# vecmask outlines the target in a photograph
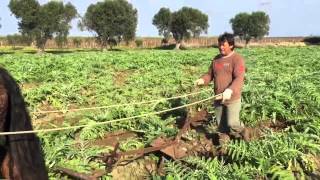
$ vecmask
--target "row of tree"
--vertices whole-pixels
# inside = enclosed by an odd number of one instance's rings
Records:
[[[70,24],[73,19],[79,17],[76,8],[70,3],[64,4],[60,1],[51,1],[41,6],[37,0],[10,0],[9,7],[18,20],[18,24],[21,35],[26,37],[25,39],[31,42],[35,41],[40,51],[44,51],[45,45],[48,39],[55,38],[57,43],[63,43],[66,39],[69,33],[71,26]],[[88,30],[96,33],[96,37],[102,48],[109,46],[111,47],[123,40],[127,42],[135,38],[138,17],[136,9],[126,0],[106,0],[90,5],[79,23],[80,30]],[[176,40],[176,48],[179,48],[184,39],[192,37],[198,37],[202,33],[206,33],[209,26],[208,21],[208,16],[200,11],[196,9],[188,7],[184,7],[177,11],[172,12],[167,8],[161,8],[158,13],[154,15],[152,23],[158,28],[159,35],[163,35],[163,42],[167,43],[169,38],[172,37]],[[240,13],[230,20],[234,33],[244,40],[248,43],[251,38],[258,38],[268,34],[270,19],[264,12],[253,12],[252,14],[244,13]]]
[[[10,0],[9,7],[11,11],[16,17],[18,20],[19,31],[21,32],[22,36],[27,36],[31,41],[35,41],[37,46],[40,51],[44,51],[45,45],[48,39],[50,39],[54,37],[60,39],[66,39],[69,33],[69,29],[71,28],[70,22],[77,16],[77,11],[75,7],[70,3],[64,4],[59,1],[50,1],[44,5],[40,5],[38,1],[34,0]]]
[[[176,12],[171,13],[169,8],[161,8],[157,14],[153,18],[153,23],[157,28],[159,32],[159,35],[163,35],[164,39],[163,40],[165,43],[172,34],[177,43],[177,47],[178,49],[183,39],[191,37],[198,37],[202,32],[206,33],[209,26],[208,23],[208,16],[196,9],[185,7]],[[268,15],[264,12],[258,11],[251,14],[245,13],[240,13],[230,20],[234,34],[245,40],[247,45],[252,38],[261,38],[266,35],[268,35],[269,29],[270,20]]]

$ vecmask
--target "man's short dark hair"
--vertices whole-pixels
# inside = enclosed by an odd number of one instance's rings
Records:
[[[218,41],[219,43],[223,43],[223,42],[227,41],[230,46],[233,46],[232,49],[233,50],[235,46],[235,44],[234,35],[231,33],[229,33],[225,32],[225,33],[219,36]]]

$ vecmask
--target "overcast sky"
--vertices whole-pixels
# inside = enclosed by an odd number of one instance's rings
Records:
[[[269,36],[299,36],[320,35],[320,0],[129,0],[138,11],[138,19],[137,36],[158,36],[158,31],[152,24],[152,17],[158,12],[161,7],[168,7],[171,11],[175,11],[184,6],[196,8],[209,15],[209,27],[207,36],[216,36],[226,31],[232,32],[229,20],[237,14],[241,12],[264,11],[269,15],[271,20]],[[0,0],[0,23],[2,26],[0,29],[0,35],[4,35],[18,33],[17,20],[11,13],[8,7],[9,0]],[[84,15],[88,6],[93,3],[95,3],[99,0],[62,0],[65,2],[70,2],[77,8],[79,15]],[[91,32],[81,32],[77,27],[77,19],[72,22],[73,27],[70,31],[70,35],[75,36],[90,36],[94,34]],[[48,2],[48,0],[39,0],[41,4]]]

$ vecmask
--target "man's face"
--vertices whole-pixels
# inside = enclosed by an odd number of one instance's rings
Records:
[[[229,55],[232,51],[233,46],[231,44],[231,47],[227,41],[223,41],[225,42],[219,42],[219,50],[221,55],[225,56]]]

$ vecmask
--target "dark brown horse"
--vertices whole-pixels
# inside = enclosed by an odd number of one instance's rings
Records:
[[[35,134],[19,134],[15,135],[0,135],[0,154],[1,172],[2,178],[18,180],[39,180],[48,179],[48,175],[46,169],[44,160],[41,149],[39,140]],[[0,132],[10,132],[32,130],[31,119],[26,108],[24,100],[18,85],[9,73],[4,69],[0,67]]]

